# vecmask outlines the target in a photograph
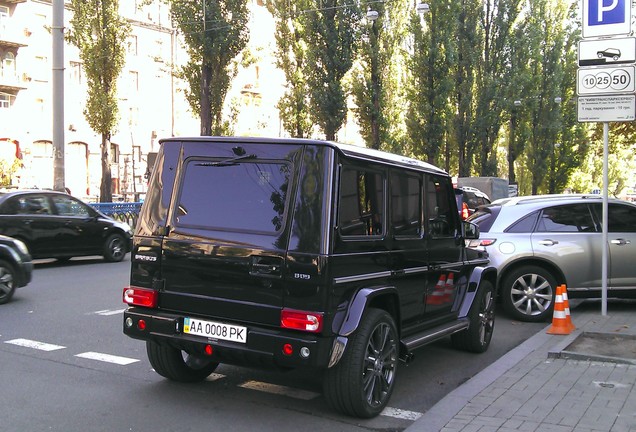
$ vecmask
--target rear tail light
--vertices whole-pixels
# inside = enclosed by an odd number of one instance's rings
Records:
[[[138,306],[152,308],[156,308],[158,300],[158,292],[155,290],[144,288],[130,286],[124,288],[123,293],[123,302],[129,305],[134,306]]]
[[[281,327],[284,328],[304,331],[316,333],[320,332],[322,330],[323,320],[323,313],[286,309],[281,310]]]
[[[461,215],[463,220],[466,220],[469,216],[469,208],[467,204],[466,203],[462,203],[462,211]]]
[[[479,245],[484,247],[493,245],[496,241],[496,239],[480,239],[479,242],[480,242]]]

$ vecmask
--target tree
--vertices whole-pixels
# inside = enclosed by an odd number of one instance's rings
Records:
[[[84,115],[90,127],[101,136],[101,160],[102,176],[100,186],[100,202],[112,202],[112,180],[109,156],[111,136],[119,120],[116,83],[125,63],[125,42],[130,30],[130,24],[119,15],[119,0],[70,0],[73,12],[67,37],[70,42],[78,48],[87,80],[88,92]]]
[[[187,99],[193,111],[200,116],[201,135],[220,135],[228,130],[228,123],[223,121],[223,109],[227,93],[232,81],[238,71],[237,57],[246,46],[249,39],[249,11],[245,0],[167,0],[170,6],[170,12],[186,43],[189,60],[177,75],[188,82],[189,86],[185,91]]]
[[[337,133],[344,123],[347,112],[347,103],[346,96],[343,86],[343,78],[352,66],[358,39],[358,30],[360,18],[360,12],[356,3],[348,3],[341,5],[337,0],[326,0],[322,1],[310,0],[309,4],[314,7],[302,13],[302,24],[305,29],[305,38],[307,45],[307,65],[305,73],[309,87],[312,120],[323,130],[326,140],[335,140]]]
[[[391,125],[394,118],[391,108],[396,106],[395,99],[397,95],[397,84],[394,67],[397,49],[404,38],[406,11],[403,3],[396,3],[387,8],[384,3],[374,3],[370,14],[377,13],[376,19],[367,19],[367,24],[360,29],[362,34],[356,64],[352,70],[351,92],[356,106],[353,110],[360,128],[361,134],[368,147],[378,149],[384,144],[388,147],[392,147],[390,141]]]
[[[284,129],[292,136],[297,138],[309,137],[313,126],[309,112],[309,89],[305,72],[307,65],[307,45],[305,39],[305,29],[300,18],[301,14],[308,7],[305,0],[290,1],[286,0],[273,0],[267,3],[267,7],[276,20],[276,31],[275,35],[277,44],[276,59],[276,65],[284,72],[286,79],[286,86],[285,93],[277,104]]]
[[[407,98],[406,129],[415,156],[434,164],[438,161],[446,136],[450,111],[449,101],[453,87],[452,73],[455,69],[456,63],[453,41],[455,37],[455,17],[453,11],[454,0],[446,0],[435,4],[427,14],[420,18],[415,11],[411,14],[409,28],[413,36],[413,51],[407,63],[409,70],[409,80],[407,84]]]

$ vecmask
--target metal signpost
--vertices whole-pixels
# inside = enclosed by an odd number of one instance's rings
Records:
[[[607,315],[608,239],[608,160],[609,121],[633,121],[636,116],[635,90],[636,68],[636,41],[628,37],[617,38],[613,36],[627,36],[631,31],[631,0],[581,0],[582,24],[582,32],[583,40],[579,43],[577,81],[577,109],[579,122],[603,122],[604,149],[603,156],[603,213],[602,236],[604,247],[602,251],[602,316]]]

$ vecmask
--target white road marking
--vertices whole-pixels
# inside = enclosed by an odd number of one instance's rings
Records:
[[[395,408],[387,407],[379,415],[385,416],[402,419],[410,420],[414,421],[420,418],[423,414],[418,412],[403,410]]]
[[[212,373],[205,379],[208,381],[215,381],[226,377],[225,375],[216,373]]]
[[[123,313],[126,309],[124,307],[123,309],[111,310],[104,310],[96,311],[93,313],[102,316],[108,316],[115,315]]]
[[[77,357],[100,361],[105,362],[112,363],[120,365],[126,365],[140,361],[135,359],[117,356],[106,354],[94,352],[86,352],[75,355]]]
[[[247,381],[247,382],[240,384],[239,387],[255,390],[272,394],[281,395],[304,400],[310,400],[320,396],[320,394],[304,390],[256,381]]]
[[[44,351],[50,351],[59,350],[67,347],[51,344],[45,343],[27,339],[12,339],[14,340],[5,341],[5,343],[11,344],[24,347],[36,349]]]

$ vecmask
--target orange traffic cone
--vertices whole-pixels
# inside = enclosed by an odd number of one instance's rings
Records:
[[[564,284],[557,286],[553,317],[553,323],[547,331],[548,334],[559,335],[569,335],[573,329],[574,331],[574,325],[569,321],[568,323],[569,304],[567,308],[567,314],[566,312],[567,292]],[[566,301],[564,301],[564,293]]]
[[[426,300],[426,304],[431,305],[439,305],[444,303],[445,290],[446,280],[446,274],[441,274],[439,279],[436,284],[433,291],[428,295]]]
[[[572,321],[570,311],[566,285],[561,285],[562,289],[562,296],[564,305],[564,309],[566,316],[566,322],[569,327],[571,331],[576,329],[576,328]]]
[[[449,273],[449,274],[446,281],[445,288],[444,303],[450,303],[453,299],[453,295],[455,290],[454,281],[454,275],[453,273]]]

